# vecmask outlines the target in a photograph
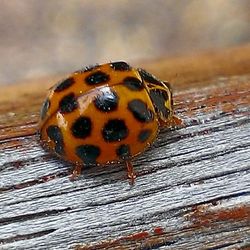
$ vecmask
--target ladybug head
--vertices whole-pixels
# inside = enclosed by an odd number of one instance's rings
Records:
[[[149,95],[151,99],[156,112],[159,120],[164,122],[165,123],[172,117],[173,113],[173,106],[172,91],[169,83],[167,82],[161,82],[161,86],[155,85],[154,86],[150,85],[149,91]]]
[[[173,113],[173,107],[172,90],[170,84],[167,82],[161,81],[156,78],[152,75],[142,69],[138,69],[140,75],[143,81],[148,92],[154,107],[157,115],[160,122],[162,121],[164,123],[168,122],[172,117]]]

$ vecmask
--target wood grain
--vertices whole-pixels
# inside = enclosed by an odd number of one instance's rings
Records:
[[[138,175],[135,185],[131,187],[128,183],[123,165],[110,166],[106,168],[94,168],[86,170],[77,181],[71,182],[68,177],[71,170],[70,165],[55,158],[41,148],[36,133],[39,110],[47,88],[57,77],[42,79],[2,88],[0,96],[0,249],[7,249],[148,249],[246,249],[249,245],[250,225],[250,45],[229,50],[168,60],[163,59],[152,63],[145,63],[145,67],[166,79],[171,76],[175,89],[175,106],[176,114],[183,119],[183,127],[163,130],[154,145],[134,161]],[[173,77],[176,71],[179,75],[179,82]]]

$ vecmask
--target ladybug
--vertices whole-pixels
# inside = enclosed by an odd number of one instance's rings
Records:
[[[87,67],[74,73],[51,88],[41,110],[41,117],[39,127],[39,131],[43,146],[65,160],[74,163],[75,167],[73,174],[74,177],[78,176],[84,166],[99,165],[105,165],[113,163],[124,162],[128,171],[128,176],[133,183],[136,176],[131,161],[133,157],[138,155],[151,145],[156,138],[160,128],[180,124],[181,120],[173,115],[173,103],[171,87],[169,83],[158,79],[141,68],[134,68],[125,62],[120,61]]]

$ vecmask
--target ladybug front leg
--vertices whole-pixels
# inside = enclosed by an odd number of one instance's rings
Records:
[[[170,119],[166,121],[160,120],[159,121],[161,127],[174,127],[182,125],[182,120],[176,116],[174,114]]]
[[[136,179],[136,175],[133,168],[132,162],[130,160],[126,160],[125,163],[125,164],[127,168],[127,173],[128,177],[130,180],[130,184],[133,185],[134,185],[135,179]]]
[[[72,172],[72,173],[69,178],[70,178],[71,181],[73,181],[77,179],[81,174],[82,165],[80,164],[76,164]]]

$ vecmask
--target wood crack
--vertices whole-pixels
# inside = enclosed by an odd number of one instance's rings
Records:
[[[44,236],[52,233],[58,229],[50,229],[48,230],[39,231],[37,232],[28,234],[16,235],[16,236],[4,239],[0,239],[0,244],[5,244],[9,243],[16,242],[24,240],[32,239]]]
[[[36,219],[41,218],[47,216],[57,215],[58,214],[69,211],[72,209],[68,207],[69,208],[61,209],[48,210],[44,211],[35,213],[25,214],[20,215],[12,217],[0,218],[0,226],[1,226],[12,223],[19,222]]]

